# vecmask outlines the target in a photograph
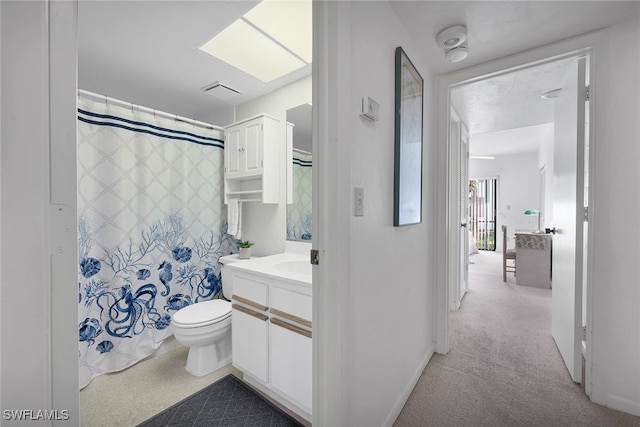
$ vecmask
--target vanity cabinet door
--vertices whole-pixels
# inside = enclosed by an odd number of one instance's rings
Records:
[[[268,382],[268,317],[261,313],[237,304],[233,304],[232,309],[232,337],[233,365],[237,368],[247,373],[264,382]]]
[[[225,178],[243,178],[262,175],[263,171],[264,139],[264,121],[262,117],[258,117],[228,127],[225,131]]]
[[[311,332],[281,320],[272,318],[269,325],[270,341],[271,384],[274,389],[287,396],[302,408],[310,413],[312,404],[312,345]]]
[[[247,175],[261,175],[263,172],[263,150],[264,146],[263,127],[263,119],[257,119],[248,123],[245,130],[245,140],[244,165],[244,173]]]
[[[236,176],[241,172],[240,159],[241,161],[241,137],[242,129],[238,128],[234,128],[225,133],[225,148],[224,152],[225,168],[225,174],[227,177]]]

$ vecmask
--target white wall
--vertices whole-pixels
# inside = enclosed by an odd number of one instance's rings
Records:
[[[640,50],[626,48],[640,44],[640,21],[635,20],[609,30],[597,47],[595,54],[595,68],[592,94],[595,106],[594,138],[591,155],[593,159],[592,186],[594,205],[590,213],[593,245],[591,278],[592,322],[591,340],[592,352],[592,400],[617,408],[640,416],[640,261],[640,227],[638,221],[640,210],[640,169],[637,164],[640,157],[640,82]]]
[[[271,115],[280,121],[280,128],[281,142],[279,140],[281,173],[280,204],[274,205],[251,203],[243,204],[242,221],[242,233],[243,239],[249,239],[257,244],[252,249],[252,253],[258,256],[263,256],[283,252],[286,238],[286,116],[286,111],[293,107],[310,102],[312,97],[311,76],[304,78],[263,96],[237,106],[235,110],[236,120],[241,120],[264,113]]]
[[[434,350],[433,282],[435,241],[433,209],[434,201],[434,160],[432,92],[433,83],[419,45],[410,39],[387,2],[337,2],[336,36],[338,49],[336,86],[327,88],[334,103],[328,106],[327,114],[336,126],[336,137],[320,142],[335,162],[328,167],[333,177],[325,180],[336,184],[335,191],[328,194],[327,207],[330,217],[326,222],[328,234],[339,241],[340,254],[328,254],[339,270],[341,282],[326,281],[323,286],[337,287],[343,296],[340,300],[340,371],[341,391],[340,426],[375,426],[392,424]],[[424,88],[423,223],[411,226],[393,228],[394,136],[394,51],[401,45],[424,78]],[[370,122],[358,115],[357,96],[369,96],[380,104],[380,121]],[[364,217],[353,217],[351,203],[354,186],[364,188]]]
[[[1,251],[0,346],[1,350],[0,383],[2,409],[67,410],[70,418],[53,424],[79,425],[77,351],[77,242],[75,220],[75,102],[76,80],[75,71],[76,5],[72,2],[4,2],[0,3],[1,12],[2,90],[2,122],[0,155],[2,175],[1,200]],[[2,425],[26,425],[24,421],[8,421],[2,411]],[[35,421],[42,425],[52,425],[44,421]]]
[[[486,160],[472,159],[469,163],[469,179],[490,178],[498,177],[497,201],[496,250],[502,252],[502,239],[501,226],[505,224],[508,228],[508,247],[515,247],[514,236],[515,230],[537,230],[537,216],[525,216],[524,211],[528,209],[539,209],[539,186],[538,153],[524,153],[498,156],[493,160]],[[470,138],[473,144],[473,137]]]

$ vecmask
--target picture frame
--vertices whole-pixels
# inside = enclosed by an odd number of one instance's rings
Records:
[[[422,167],[423,145],[423,92],[424,84],[423,79],[407,55],[401,47],[397,47],[395,51],[395,85],[394,184],[394,208],[393,225],[398,227],[422,223]]]

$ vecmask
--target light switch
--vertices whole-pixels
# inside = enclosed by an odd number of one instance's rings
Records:
[[[359,188],[357,187],[355,188],[354,189],[354,216],[363,216],[363,211],[364,199],[363,201],[364,196],[364,192],[363,188]]]

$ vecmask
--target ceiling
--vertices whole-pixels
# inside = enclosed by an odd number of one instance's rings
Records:
[[[470,150],[472,155],[494,156],[538,151],[542,142],[553,139],[554,100],[540,97],[545,93],[562,88],[568,73],[568,66],[571,59],[564,59],[508,73],[452,88],[450,92],[451,104],[467,127],[470,135]]]
[[[391,4],[414,39],[423,41],[424,54],[428,57],[442,58],[432,64],[434,74],[443,74],[496,59],[505,56],[590,32],[640,16],[640,2],[588,1],[501,1],[424,2],[402,1]],[[562,87],[567,73],[567,60],[518,71],[460,86],[451,90],[451,103],[467,126],[471,137],[470,152],[475,155],[502,155],[538,151],[540,142],[553,137],[554,102],[540,97],[545,92]],[[469,58],[459,63],[448,63],[444,58],[444,53],[436,43],[435,37],[442,29],[459,24],[467,25]]]
[[[307,76],[311,73],[311,65],[306,66],[286,76],[265,83],[199,50],[200,46],[256,5],[260,1],[117,1],[98,1],[80,0],[78,10],[78,75],[79,87],[89,91],[195,119],[207,121],[218,111],[247,101]],[[204,92],[202,88],[217,81],[241,92],[240,96],[224,101]]]
[[[311,66],[306,66],[291,74],[266,84],[196,49],[255,5],[258,1],[109,1],[81,0],[79,4],[78,79],[80,88],[101,94],[207,122],[218,112],[272,91],[311,74]],[[447,73],[560,40],[579,35],[640,16],[640,2],[581,1],[390,1],[392,7],[410,35],[422,49],[432,75]],[[556,85],[562,70],[538,69],[527,75],[508,75],[467,86],[453,96],[459,113],[465,118],[472,134],[537,125],[549,118],[548,105],[539,100],[539,92]],[[435,35],[442,29],[455,24],[467,25],[469,57],[461,63],[447,63],[442,52],[435,42]],[[223,102],[200,89],[218,80],[244,94]]]

